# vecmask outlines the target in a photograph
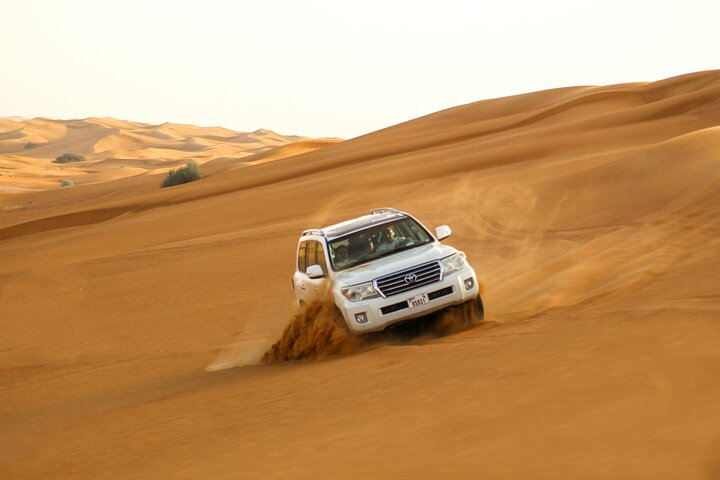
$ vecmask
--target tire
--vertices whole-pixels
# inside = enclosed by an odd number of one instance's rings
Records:
[[[484,307],[482,299],[480,295],[478,295],[474,301],[475,305],[475,309],[479,320],[483,320],[484,318]]]

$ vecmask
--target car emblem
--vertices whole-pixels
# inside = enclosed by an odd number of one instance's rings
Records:
[[[404,282],[407,284],[411,284],[416,282],[417,278],[418,277],[414,274],[409,274],[404,277]]]

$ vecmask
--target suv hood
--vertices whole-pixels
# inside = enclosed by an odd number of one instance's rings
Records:
[[[450,255],[457,252],[455,248],[435,242],[430,244],[425,245],[391,255],[335,273],[335,279],[341,284],[346,286],[369,282],[376,278],[398,271],[435,260],[439,260]]]

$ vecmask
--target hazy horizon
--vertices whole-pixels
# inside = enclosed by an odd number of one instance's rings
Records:
[[[445,2],[442,7],[426,2],[366,2],[357,6],[327,2],[258,4],[241,2],[124,2],[121,9],[90,1],[16,3],[0,0],[5,14],[0,19],[0,40],[4,46],[0,116],[61,118],[112,117],[156,124],[168,121],[251,131],[264,127],[287,135],[350,138],[450,107],[479,100],[560,87],[651,81],[697,71],[717,69],[718,35],[713,23],[720,13],[720,5],[711,1],[607,2],[597,9],[562,0],[539,5],[516,2],[484,8],[475,2]]]

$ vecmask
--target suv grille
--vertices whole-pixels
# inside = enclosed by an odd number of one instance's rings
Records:
[[[386,297],[402,293],[429,284],[440,281],[441,277],[441,267],[438,261],[427,263],[381,277],[375,280],[375,284],[378,290]]]

